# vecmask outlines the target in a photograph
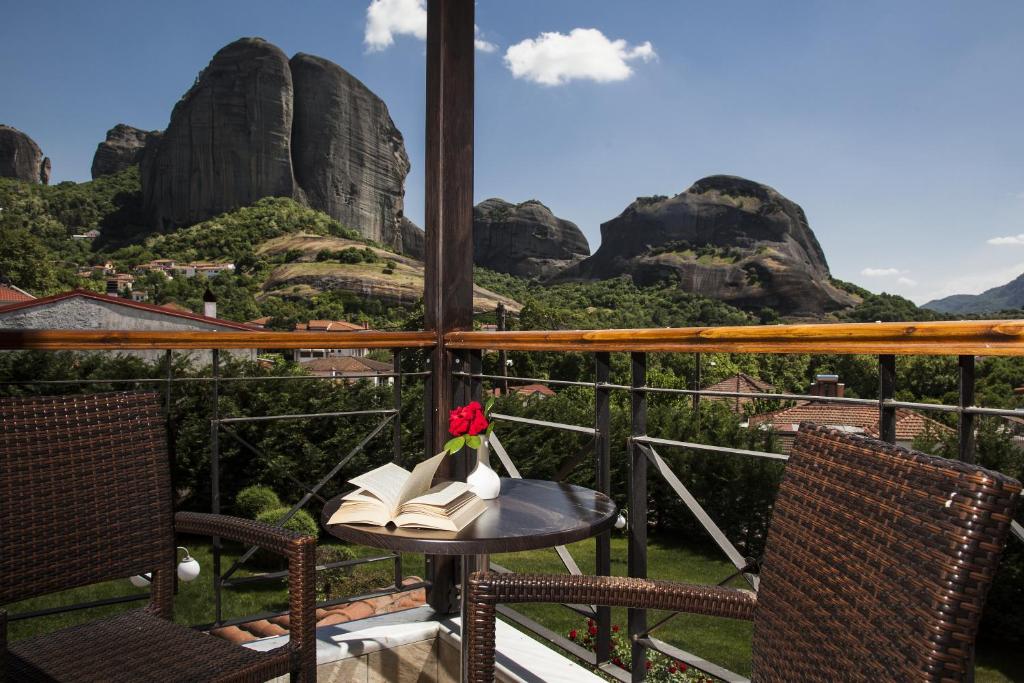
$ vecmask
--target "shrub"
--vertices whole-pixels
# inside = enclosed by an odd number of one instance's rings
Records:
[[[312,516],[306,511],[300,509],[283,525],[285,529],[291,530],[317,538],[319,535],[319,526]],[[289,508],[283,506],[264,510],[257,515],[256,520],[267,524],[274,525],[289,512]]]
[[[315,584],[316,598],[318,602],[345,596],[349,594],[346,589],[353,572],[353,566],[347,566],[317,571],[315,577]],[[354,554],[349,547],[337,545],[323,545],[316,548],[316,562],[317,566],[353,559]]]
[[[236,513],[240,516],[255,519],[261,513],[267,510],[280,508],[282,504],[276,493],[268,487],[258,485],[254,485],[245,488],[239,492],[235,500]]]
[[[646,667],[647,672],[645,680],[654,683],[711,683],[714,679],[700,671],[690,668],[684,663],[652,650],[648,652]],[[611,637],[611,664],[629,672],[631,665],[631,643],[618,625],[613,625]],[[586,626],[579,629],[571,629],[567,634],[568,638],[585,649],[596,652],[598,630],[594,619],[587,619]]]

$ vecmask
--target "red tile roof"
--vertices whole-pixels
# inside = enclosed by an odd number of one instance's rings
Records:
[[[0,306],[6,306],[10,304],[27,301],[31,301],[36,298],[16,287],[0,284]]]
[[[521,386],[510,390],[514,393],[521,395],[530,395],[539,394],[545,396],[554,396],[555,392],[547,386],[539,383],[534,383]]]
[[[869,435],[877,436],[878,432],[879,410],[877,406],[811,402],[807,401],[779,410],[752,416],[749,421],[750,426],[770,425],[779,433],[795,433],[800,423],[805,421],[825,426],[856,428]],[[950,428],[917,412],[901,408],[896,410],[896,439],[900,441],[910,441],[930,429],[933,434],[943,434],[953,432]]]
[[[57,302],[76,297],[85,298],[134,309],[152,312],[164,315],[204,322],[243,331],[259,331],[259,328],[228,320],[197,315],[175,304],[175,308],[170,308],[171,304],[161,306],[133,301],[129,299],[102,294],[89,290],[77,289],[50,296],[17,303],[2,309],[3,314],[13,311],[48,305]]]
[[[297,330],[345,332],[352,331],[363,331],[367,328],[360,324],[353,323],[346,321],[320,320],[311,320],[306,323],[296,323],[295,328]]]
[[[773,393],[777,390],[773,385],[743,373],[738,373],[705,388],[708,391],[752,393]],[[715,401],[725,401],[736,412],[742,412],[742,408],[756,399],[748,397],[725,397],[707,396],[703,399]]]
[[[379,373],[390,372],[394,369],[391,364],[367,358],[352,356],[340,356],[329,358],[321,358],[300,362],[301,366],[313,372],[326,373],[334,372],[339,373]]]

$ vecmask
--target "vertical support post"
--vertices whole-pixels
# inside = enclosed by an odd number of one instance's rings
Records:
[[[594,353],[595,367],[595,458],[596,490],[610,496],[611,485],[610,458],[610,390],[607,385],[610,379],[610,354],[606,352]],[[611,658],[611,609],[606,606],[598,606],[596,619],[598,631],[597,637],[596,660],[599,665]],[[595,574],[606,576],[611,575],[611,566],[610,531],[606,531],[596,538]]]
[[[474,104],[474,29],[475,3],[465,0],[429,0],[427,8],[425,191],[425,327],[436,334],[436,345],[431,355],[431,377],[425,441],[428,454],[439,452],[446,440],[446,420],[452,405],[452,356],[445,347],[444,338],[449,331],[470,329],[472,325],[473,245],[472,232]],[[451,557],[433,556],[433,581],[428,602],[434,609],[444,613],[454,613],[458,608],[456,589],[457,577]],[[453,477],[450,458],[438,471],[441,477]]]
[[[975,431],[976,415],[963,412],[965,408],[972,407],[975,402],[975,355],[961,355],[959,359],[959,406],[961,410],[959,417],[959,432],[958,439],[959,449],[958,456],[960,460],[972,464],[976,462],[976,454]]]
[[[393,454],[392,461],[397,462],[401,459],[402,447],[402,387],[401,350],[397,348],[393,350],[393,372],[394,374],[392,387],[393,401],[393,408],[396,412],[394,419],[393,432],[392,436],[393,444]]]
[[[502,396],[507,396],[509,391],[508,376],[508,354],[506,350],[500,349],[498,358],[499,364],[499,373],[502,377],[500,387]],[[499,302],[496,309],[497,329],[500,333],[507,330],[507,312],[504,304]]]
[[[896,371],[895,366],[895,355],[879,355],[879,432],[881,440],[894,444],[896,440],[896,408],[886,405],[886,401],[895,398]]]
[[[699,352],[694,354],[695,364],[693,390],[698,392],[701,388],[702,380],[701,374],[702,366],[702,356]],[[701,423],[700,414],[700,403],[701,395],[698,393],[694,393],[692,399],[692,408],[694,416],[696,431],[695,436],[699,436]]]
[[[220,353],[218,349],[212,349],[212,355],[211,372],[213,381],[211,383],[211,513],[220,514],[220,462],[219,439],[219,397]],[[221,538],[215,535],[212,540],[214,596],[215,608],[215,623],[220,624],[222,620]]]
[[[165,427],[167,437],[169,464],[170,470],[173,474],[176,461],[176,440],[174,431],[172,411],[172,400],[173,396],[172,392],[173,380],[173,350],[169,349],[165,352],[166,371],[165,382],[165,396],[164,409],[166,422]]]
[[[643,450],[632,439],[629,444],[630,475],[628,522],[628,573],[630,577],[647,578],[647,459]],[[646,387],[647,357],[645,353],[633,352],[631,356],[631,432],[633,437],[646,435],[647,423],[647,393],[641,390]],[[628,628],[632,644],[632,661],[631,674],[633,682],[642,681],[645,676],[646,649],[636,641],[647,628],[647,611],[640,609],[630,609],[628,613]]]

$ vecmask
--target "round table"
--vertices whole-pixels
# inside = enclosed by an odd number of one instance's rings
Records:
[[[613,501],[604,494],[578,486],[550,481],[502,478],[499,498],[486,501],[487,509],[471,523],[458,532],[427,529],[386,527],[361,524],[329,524],[328,520],[342,503],[340,495],[325,503],[321,521],[328,533],[344,541],[401,552],[415,552],[439,555],[462,555],[462,596],[467,594],[470,567],[469,556],[476,556],[476,567],[489,568],[489,555],[558,546],[588,538],[609,530],[615,522],[617,509]],[[466,671],[466,648],[462,647],[462,673]],[[466,621],[465,604],[463,600],[462,623]]]

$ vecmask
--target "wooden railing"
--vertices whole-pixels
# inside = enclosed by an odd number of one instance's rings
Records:
[[[344,333],[328,332],[222,331],[128,331],[106,330],[26,330],[0,330],[0,350],[72,350],[217,349],[247,349],[251,348],[274,349],[325,348],[337,349],[356,348],[429,348],[435,345],[437,336],[429,332],[385,332],[371,331]]]

